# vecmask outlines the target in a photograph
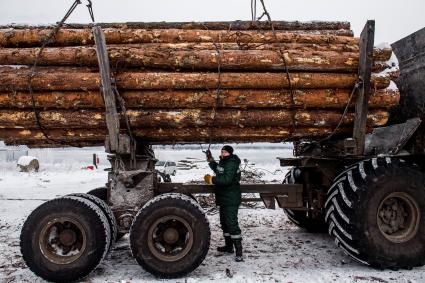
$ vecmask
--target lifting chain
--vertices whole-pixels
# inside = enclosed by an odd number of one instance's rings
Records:
[[[221,87],[221,52],[219,44],[215,42],[213,42],[217,55],[217,73],[218,75],[216,93],[214,104],[212,111],[212,120],[211,124],[209,128],[209,142],[208,147],[206,152],[202,148],[202,144],[200,144],[201,150],[204,154],[205,153],[210,150],[213,139],[215,124],[217,112],[217,109],[220,101]],[[208,30],[208,27],[204,25],[205,29]],[[231,26],[230,25],[229,28],[229,32],[231,28]]]
[[[54,39],[65,22],[70,16],[81,2],[80,0],[75,0],[62,19],[56,25],[48,35],[47,37],[43,39],[41,47],[39,49],[33,65],[32,65],[30,73],[28,77],[28,89],[31,97],[31,101],[36,123],[39,129],[43,135],[46,140],[55,144],[59,144],[65,146],[72,146],[72,144],[64,141],[58,140],[52,138],[47,135],[47,130],[42,124],[40,120],[40,112],[37,106],[32,85],[33,79],[35,77],[36,73],[37,66],[40,60],[42,53],[47,45],[52,43]],[[92,7],[92,3],[90,0],[86,0],[88,1],[87,7],[89,11],[90,17],[94,23],[94,16]]]
[[[287,80],[290,93],[291,103],[292,104],[291,111],[291,117],[292,125],[290,133],[290,137],[295,132],[296,128],[295,120],[296,116],[295,102],[294,93],[295,91],[293,87],[287,63],[287,58],[286,60],[284,49],[283,51],[282,45],[279,41],[277,35],[272,19],[265,5],[264,0],[260,0],[261,4],[262,4],[263,12],[261,16],[256,20],[259,21],[265,16],[267,17],[267,21],[269,22],[275,41],[278,45],[279,49],[278,48],[279,55],[284,65],[286,77]],[[256,11],[255,13],[251,13],[256,16]],[[256,4],[254,6],[256,9]],[[252,0],[255,1],[256,3],[256,0]]]
[[[344,110],[339,121],[337,125],[329,135],[322,139],[311,144],[319,144],[330,139],[335,135],[342,124],[347,114],[353,98],[357,90],[361,87],[363,83],[361,79],[362,78],[358,78],[352,90]],[[287,78],[290,91],[292,105],[295,107],[294,91],[290,77],[289,71],[287,66],[287,62],[281,44],[279,44],[279,52],[285,68]],[[265,15],[270,24],[276,43],[279,43],[273,23],[270,15],[266,8],[264,0],[260,0],[263,10],[262,15],[256,20],[261,20]],[[253,9],[256,9],[256,0],[251,0],[251,12],[252,16],[256,15],[256,11],[253,11]],[[292,134],[295,130],[295,111],[293,108],[292,113]]]

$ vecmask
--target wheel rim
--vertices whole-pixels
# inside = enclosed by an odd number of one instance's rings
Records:
[[[402,243],[408,241],[415,236],[419,228],[420,214],[420,210],[416,201],[409,195],[403,192],[396,192],[387,196],[380,204],[377,215],[377,221],[380,232],[389,240],[395,243]]]
[[[43,228],[39,236],[39,245],[42,253],[50,262],[57,264],[68,264],[78,260],[84,252],[86,248],[87,238],[85,229],[82,226],[77,220],[67,217],[61,217],[50,220]]]
[[[159,259],[165,261],[176,261],[186,256],[193,246],[193,230],[186,220],[178,216],[164,216],[157,220],[150,228],[148,232],[148,247],[152,254]]]

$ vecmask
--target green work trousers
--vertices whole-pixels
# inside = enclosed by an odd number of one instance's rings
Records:
[[[238,223],[238,212],[239,206],[220,206],[219,213],[220,211],[220,222],[223,233],[225,237],[229,236],[233,239],[241,239],[241,230]]]

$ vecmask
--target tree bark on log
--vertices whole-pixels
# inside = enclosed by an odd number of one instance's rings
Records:
[[[341,108],[345,107],[351,93],[351,89],[298,89],[293,91],[293,104],[290,90],[272,90],[268,89],[260,90],[249,89],[245,90],[235,89],[222,89],[216,107],[237,108],[247,109],[252,108]],[[126,102],[126,108],[167,108],[171,109],[178,108],[213,108],[216,103],[217,90],[166,90],[164,91],[123,91],[119,93]],[[46,109],[63,109],[104,108],[103,98],[99,91],[92,91],[68,92],[57,91],[53,92],[33,92],[36,107]],[[9,92],[0,94],[0,108],[33,109],[31,94],[27,92]],[[400,99],[399,90],[383,89],[374,91],[370,94],[369,103],[369,108],[387,108],[397,105]]]
[[[242,128],[249,127],[332,127],[338,124],[342,116],[342,111],[310,110],[311,111],[299,110],[243,110],[221,109],[217,110],[214,118],[214,110],[198,109],[177,109],[173,110],[149,109],[147,110],[128,110],[126,113],[132,128],[139,128],[156,127],[167,128],[214,127],[230,127],[234,126]],[[40,123],[44,128],[49,129],[65,128],[69,129],[74,128],[101,128],[106,127],[105,116],[103,111],[88,110],[72,111],[63,110],[61,111],[43,111],[39,113]],[[35,117],[35,113],[31,111],[0,110],[0,128],[20,128],[31,129],[38,128]],[[388,112],[381,110],[370,110],[368,116],[368,126],[380,126],[385,125],[388,119]],[[354,113],[348,113],[343,120],[342,125],[349,125],[353,123]]]
[[[132,47],[108,47],[110,64],[125,67],[152,68],[163,69],[217,70],[219,64],[221,70],[262,71],[277,71],[281,70],[300,71],[341,72],[358,72],[359,53],[349,52],[284,50],[285,62],[280,53],[275,50],[221,50],[218,54],[216,50],[176,51],[170,50],[148,50]],[[98,66],[95,47],[63,47],[61,48],[45,48],[40,56],[38,48],[0,49],[0,65],[32,65],[38,56],[38,65],[53,66]],[[380,72],[389,67],[381,63],[373,67],[373,72]]]
[[[291,43],[274,43],[270,44],[256,43],[202,43],[192,42],[190,43],[153,43],[131,44],[111,44],[107,46],[110,48],[128,48],[126,47],[136,48],[149,51],[168,50],[178,51],[179,50],[217,50],[217,48],[221,50],[279,50],[280,47],[284,50],[311,51],[323,51],[346,52],[352,52],[359,53],[359,48],[358,44],[313,44]],[[392,48],[374,48],[374,52],[373,57],[375,61],[386,61],[390,59],[392,54]],[[14,48],[12,48],[8,51],[13,52]],[[82,47],[73,47],[77,49]]]
[[[135,22],[113,23],[96,23],[96,25],[106,28],[126,29],[130,28],[137,29],[181,29],[190,30],[194,29],[219,30],[270,30],[271,28],[270,23],[266,21],[242,21],[238,20],[236,21],[197,22]],[[325,30],[350,30],[350,22],[332,21],[315,21],[311,22],[289,21],[272,21],[275,30],[310,30],[314,31]],[[53,25],[35,26],[15,24],[14,24],[0,26],[0,29],[12,28],[17,29],[45,29],[54,27]],[[64,28],[84,29],[93,27],[93,24],[65,23]]]
[[[218,74],[205,72],[203,73],[137,72],[126,72],[117,73],[116,80],[118,89],[134,90],[139,89],[148,90],[191,89],[201,89],[205,90],[218,88]],[[99,90],[101,84],[99,74],[95,73],[82,73],[54,72],[54,67],[51,67],[49,71],[45,72],[40,67],[33,77],[32,82],[32,87],[34,91],[56,91],[79,90]],[[220,82],[221,88],[226,89],[284,89],[290,87],[285,73],[238,73],[222,72]],[[357,79],[357,74],[339,73],[295,73],[293,72],[289,74],[293,89],[332,88],[338,88],[345,89],[353,87]],[[29,86],[28,79],[31,73],[29,69],[2,72],[0,66],[0,91],[27,91]],[[391,82],[387,76],[372,76],[372,88],[379,89],[387,88]]]
[[[274,22],[275,34],[268,22],[237,21],[233,22],[134,23],[109,23],[103,24],[114,80],[126,104],[129,121],[138,142],[162,144],[214,142],[273,142],[320,139],[329,135],[340,122],[342,114],[358,76],[359,38],[354,38],[348,22]],[[88,146],[102,145],[107,134],[98,65],[91,24],[85,25],[76,24],[63,27],[40,56],[39,65],[33,74],[28,66],[1,66],[6,65],[32,65],[38,54],[41,45],[54,27],[0,26],[0,137],[8,144],[26,144],[30,146],[44,147],[69,145]],[[387,123],[389,113],[385,109],[398,103],[400,96],[399,91],[388,89],[390,76],[373,75],[367,127],[381,126]],[[379,72],[389,67],[386,62],[392,55],[391,49],[374,49],[373,56],[374,61],[373,72]],[[336,134],[339,138],[351,136],[354,117],[352,105]],[[32,98],[40,112],[40,122],[49,138],[40,129],[35,117]],[[32,79],[33,96],[28,93],[30,75]],[[122,116],[122,133],[126,132]],[[284,70],[290,70],[289,81]],[[218,66],[223,73],[217,73]],[[281,58],[282,49],[285,62]]]
[[[152,30],[140,29],[104,29],[106,44],[162,43],[212,42],[217,43],[229,42],[238,43],[299,43],[322,44],[358,44],[359,39],[354,37],[333,35],[310,34],[306,34],[295,32],[276,31],[276,35],[270,31],[249,31],[205,30],[157,29]],[[0,32],[0,47],[36,47],[41,45],[50,32],[48,29],[2,29]],[[47,46],[65,46],[94,45],[94,40],[91,29],[61,29],[53,40]]]
[[[212,132],[212,143],[235,142],[239,143],[246,142],[272,142],[293,141],[306,138],[311,139],[315,139],[328,136],[334,129],[332,128],[299,128],[294,131],[290,128],[278,127],[242,128],[237,127],[213,129],[206,128],[186,128],[177,130],[172,128],[165,129],[159,128],[154,128],[136,129],[132,131],[134,135],[145,142],[153,144],[199,143],[208,143]],[[48,130],[45,132],[49,138],[63,144],[57,143],[58,146],[63,146],[75,144],[96,145],[103,144],[107,133],[106,129],[83,129],[67,130],[57,129],[55,130]],[[6,144],[26,144],[41,147],[53,142],[48,140],[41,131],[37,130],[20,129],[5,129],[0,132],[0,140],[4,140]],[[337,131],[337,135],[347,135],[353,130],[349,128],[342,128]]]

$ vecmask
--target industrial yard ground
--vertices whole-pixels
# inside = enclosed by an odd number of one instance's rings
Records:
[[[340,249],[336,247],[332,239],[326,234],[310,234],[290,223],[281,209],[271,210],[265,209],[261,203],[255,205],[244,206],[240,211],[240,220],[243,231],[245,250],[245,263],[235,263],[233,257],[220,255],[215,251],[215,247],[221,243],[222,238],[218,222],[217,210],[212,207],[206,207],[212,231],[211,248],[203,264],[185,278],[170,280],[158,280],[140,267],[131,256],[127,236],[120,240],[106,260],[88,277],[82,282],[266,282],[425,282],[425,267],[410,270],[376,270],[360,264],[352,260]],[[42,167],[38,173],[21,173],[16,170],[16,164],[0,161],[0,282],[45,282],[30,271],[22,260],[19,248],[19,234],[23,223],[32,210],[46,200],[73,192],[86,192],[94,188],[104,185],[108,174],[102,170],[108,166],[103,148],[90,149],[47,150],[30,150],[29,154],[39,158]],[[247,170],[262,175],[262,179],[268,182],[281,182],[287,169],[279,167],[277,156],[287,157],[292,155],[292,149],[287,145],[261,145],[235,146],[237,155],[250,161]],[[158,147],[155,151],[158,159],[174,161],[204,159],[203,154],[197,146],[180,148]],[[184,182],[194,180],[201,180],[204,174],[210,172],[205,162],[192,162],[196,166],[190,170],[181,170],[172,178],[173,182]],[[100,155],[100,165],[98,170],[81,169],[91,164],[92,152]],[[218,156],[219,148],[213,147],[213,155]]]

